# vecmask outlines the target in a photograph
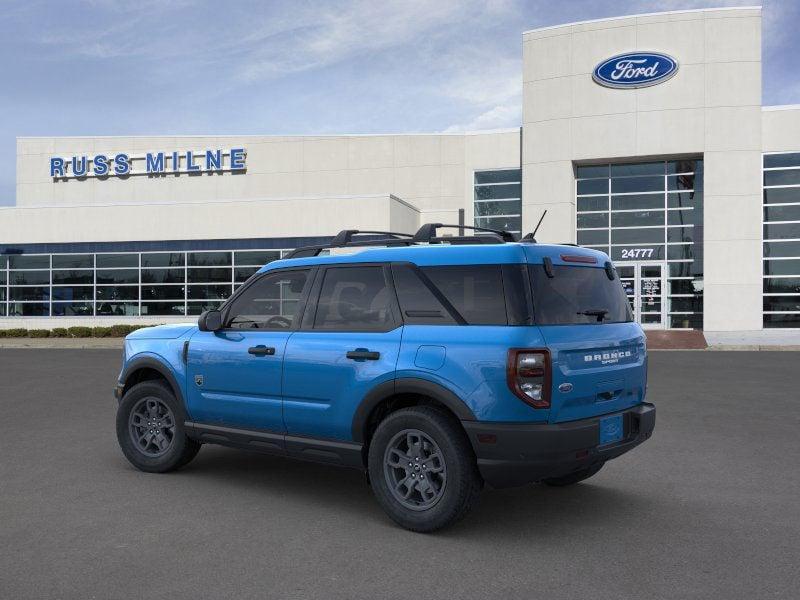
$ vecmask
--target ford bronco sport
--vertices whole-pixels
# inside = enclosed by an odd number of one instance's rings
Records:
[[[284,259],[269,263],[235,292],[219,310],[203,312],[197,325],[167,325],[137,330],[125,339],[123,365],[114,394],[119,402],[116,429],[121,450],[135,467],[148,472],[167,472],[187,465],[205,442],[364,469],[379,504],[396,523],[415,531],[431,531],[448,525],[467,513],[484,485],[505,487],[537,482],[561,487],[593,477],[607,462],[648,439],[655,425],[655,407],[645,402],[647,364],[645,336],[633,320],[625,293],[607,254],[570,245],[538,245],[530,235],[521,241],[505,231],[481,230],[479,235],[439,236],[440,224],[427,224],[413,236],[382,232],[342,231],[329,245],[297,249]]]

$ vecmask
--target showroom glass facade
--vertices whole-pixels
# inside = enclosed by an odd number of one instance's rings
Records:
[[[764,154],[763,160],[763,327],[768,328],[800,328],[800,152],[788,153]]]
[[[240,285],[265,264],[281,257],[283,250],[227,250],[223,251],[195,251],[135,252],[69,254],[22,254],[0,255],[0,316],[46,317],[55,316],[164,316],[197,315],[205,310],[219,306]]]
[[[670,328],[703,328],[703,160],[697,159],[634,163],[581,165],[576,167],[577,241],[579,245],[595,248],[608,253],[616,264],[629,266],[621,271],[621,278],[629,276],[624,282],[632,302],[634,269],[639,284],[647,295],[650,308],[639,306],[639,320],[644,324],[650,323]],[[646,314],[648,310],[657,310],[659,314]]]
[[[474,172],[474,226],[505,230],[519,234],[521,230],[521,169],[503,169],[502,170],[478,171]]]

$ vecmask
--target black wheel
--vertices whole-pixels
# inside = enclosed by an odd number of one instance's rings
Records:
[[[429,532],[450,525],[465,515],[478,499],[482,484],[472,449],[463,431],[454,419],[438,409],[422,406],[399,410],[391,414],[379,424],[370,444],[368,464],[370,479],[377,500],[388,515],[401,526],[416,532]]]
[[[179,468],[191,461],[200,449],[200,444],[186,436],[184,428],[184,410],[168,385],[160,381],[150,380],[132,386],[124,395],[118,408],[116,420],[117,439],[124,455],[138,469],[148,472],[168,472]]]
[[[548,478],[541,481],[547,485],[558,487],[569,486],[587,479],[591,477],[601,470],[605,463],[602,462],[561,477]]]

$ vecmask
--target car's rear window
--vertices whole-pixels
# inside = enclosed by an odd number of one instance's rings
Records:
[[[543,265],[530,265],[529,269],[533,295],[535,323],[539,325],[593,324],[602,323],[615,323],[632,321],[632,316],[627,298],[617,276],[611,281],[603,268],[576,266],[552,266],[552,277],[548,276]]]

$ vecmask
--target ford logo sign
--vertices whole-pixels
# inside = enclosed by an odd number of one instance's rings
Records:
[[[597,65],[593,73],[593,78],[595,82],[603,86],[613,88],[638,88],[650,86],[663,82],[675,75],[678,69],[678,62],[673,58],[665,54],[649,52],[633,52],[614,56]]]

